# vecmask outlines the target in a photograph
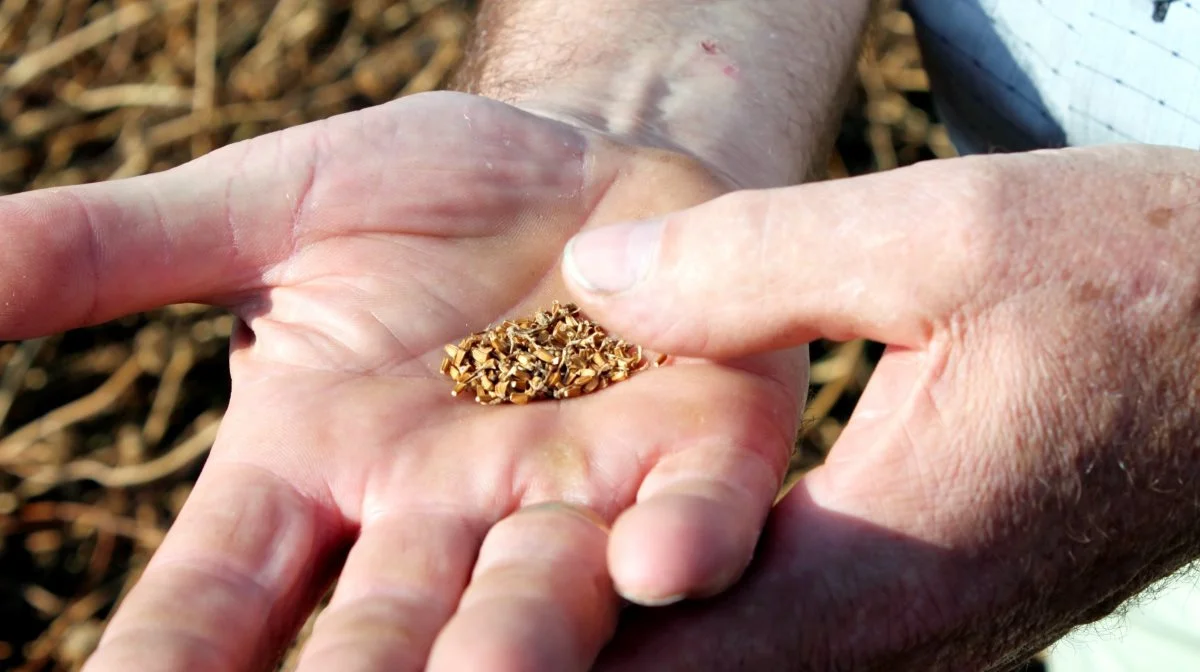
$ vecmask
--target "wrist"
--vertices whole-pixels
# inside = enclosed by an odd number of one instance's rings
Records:
[[[736,188],[763,188],[801,182],[825,162],[867,8],[867,0],[827,3],[808,0],[718,0],[699,4],[674,0],[622,0],[561,3],[544,0],[490,0],[480,12],[479,28],[455,88],[505,101],[528,111],[585,128],[626,144],[670,150],[691,156]]]

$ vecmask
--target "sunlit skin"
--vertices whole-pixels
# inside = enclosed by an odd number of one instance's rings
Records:
[[[652,347],[693,356],[742,357],[824,338],[875,340],[888,346],[825,462],[805,476],[774,511],[758,560],[734,588],[711,601],[630,615],[599,670],[851,669],[1009,670],[1078,625],[1106,615],[1149,584],[1199,557],[1200,411],[1200,151],[1135,145],[1059,150],[934,161],[886,173],[774,190],[729,194],[654,222],[607,227],[578,237],[564,266],[585,272],[615,269],[629,249],[629,232],[656,249],[639,283],[600,293],[575,282],[571,294],[598,319]],[[725,223],[736,217],[743,224],[733,233]]]
[[[450,395],[450,382],[437,371],[445,345],[503,318],[528,314],[566,296],[558,264],[564,243],[580,229],[697,204],[726,189],[693,164],[671,154],[626,149],[494,102],[461,94],[424,94],[234,145],[177,169],[137,179],[16,195],[0,199],[0,338],[22,338],[87,325],[173,302],[196,301],[226,306],[243,320],[232,341],[230,405],[202,474],[163,544],[110,623],[88,670],[260,669],[278,655],[332,577],[338,585],[305,650],[300,669],[578,669],[586,667],[615,627],[620,598],[655,603],[721,590],[742,572],[784,474],[803,397],[807,359],[804,348],[727,362],[682,360],[573,401],[487,407]]]

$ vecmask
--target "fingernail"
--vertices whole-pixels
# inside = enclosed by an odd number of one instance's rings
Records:
[[[617,224],[586,231],[573,238],[568,244],[564,253],[564,268],[573,281],[590,291],[602,294],[610,294],[628,290],[645,278],[656,258],[660,244],[663,225],[662,220],[656,219],[638,222]]]
[[[624,591],[618,590],[619,595],[624,599],[633,604],[644,607],[661,607],[668,606],[683,601],[687,596],[684,594],[679,594],[662,597],[656,597],[636,596]]]

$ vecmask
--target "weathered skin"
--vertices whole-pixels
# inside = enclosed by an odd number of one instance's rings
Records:
[[[825,465],[811,472],[775,512],[759,561],[731,593],[711,603],[631,616],[602,669],[1001,669],[1014,666],[1076,625],[1103,617],[1139,590],[1200,556],[1200,384],[1200,153],[1175,147],[1122,146],[946,160],[862,178],[726,196],[651,224],[662,236],[640,283],[608,294],[572,287],[582,306],[614,328],[652,347],[695,356],[740,356],[803,343],[817,337],[873,339],[890,345]],[[627,248],[618,225],[571,244],[579,268],[598,270],[594,256],[608,252],[603,269],[617,268]]]
[[[627,597],[648,602],[725,588],[744,568],[785,469],[804,383],[803,350],[720,363],[699,361],[656,369],[597,394],[567,402],[490,408],[452,397],[437,369],[444,344],[502,318],[524,314],[565,296],[559,265],[563,243],[576,232],[618,219],[655,214],[705,201],[722,188],[693,162],[662,153],[618,147],[495,101],[437,92],[230,146],[175,170],[130,180],[16,195],[0,199],[0,338],[19,338],[92,324],[169,302],[200,301],[226,305],[242,319],[231,354],[232,398],[204,471],[169,534],[111,622],[88,670],[264,669],[285,645],[332,577],[338,586],[305,651],[301,669],[582,669],[590,663],[615,625],[619,600],[608,571],[609,523],[627,509],[632,517],[611,538],[641,552],[622,567],[618,586]]]

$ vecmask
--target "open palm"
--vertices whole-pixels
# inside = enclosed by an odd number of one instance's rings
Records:
[[[229,306],[244,323],[233,339],[231,404],[203,474],[163,545],[114,618],[91,664],[94,669],[260,669],[271,664],[334,577],[338,585],[307,646],[301,669],[526,669],[586,668],[612,632],[621,595],[648,604],[721,590],[737,577],[748,560],[787,463],[804,382],[803,350],[737,362],[679,361],[582,398],[518,406],[485,406],[449,395],[450,383],[437,372],[444,345],[507,317],[526,315],[567,297],[559,279],[562,246],[579,228],[685,207],[720,193],[719,185],[682,157],[618,146],[489,100],[436,92],[234,145],[176,170],[132,180],[20,195],[0,200],[0,228],[13,243],[0,252],[0,286],[10,290],[0,305],[0,337],[19,337],[90,324],[171,302],[201,301]]]

